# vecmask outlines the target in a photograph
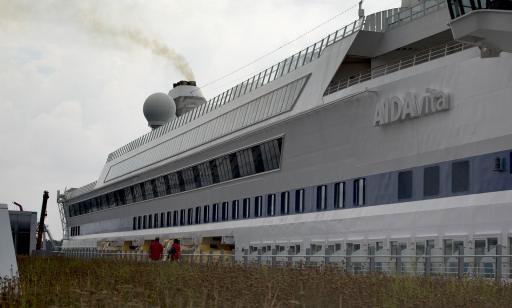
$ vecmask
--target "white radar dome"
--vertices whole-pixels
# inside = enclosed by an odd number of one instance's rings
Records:
[[[174,119],[176,116],[176,106],[174,100],[168,95],[164,93],[154,93],[147,98],[144,103],[143,107],[143,111],[144,115],[147,120],[150,127],[154,129],[167,123]]]

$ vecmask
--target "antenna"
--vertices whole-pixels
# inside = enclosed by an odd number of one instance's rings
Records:
[[[364,18],[365,16],[364,9],[362,8],[363,2],[363,0],[361,0],[359,3],[359,8],[358,15],[360,19]]]

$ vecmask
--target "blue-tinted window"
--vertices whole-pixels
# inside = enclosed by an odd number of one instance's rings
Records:
[[[399,200],[408,199],[412,198],[413,176],[413,172],[409,170],[409,171],[398,172],[398,198]]]
[[[255,217],[261,217],[263,213],[262,208],[263,210],[263,201],[262,196],[258,196],[256,197],[255,198],[255,209],[254,213]]]
[[[290,195],[289,191],[287,191],[281,193],[281,215],[288,215],[290,212]]]
[[[273,216],[275,215],[276,199],[276,195],[274,194],[271,194],[267,195],[267,216]]]
[[[461,161],[452,163],[452,193],[458,193],[465,192],[469,191],[469,161]]]
[[[424,197],[428,197],[435,196],[439,195],[440,189],[440,170],[439,166],[430,166],[432,167],[428,167],[424,168],[424,174],[423,193]]]
[[[304,201],[305,195],[305,190],[303,189],[299,189],[295,191],[295,212],[298,213],[303,213],[304,211],[304,207],[305,199]]]
[[[366,179],[364,178],[360,178],[353,181],[353,205],[357,206],[361,206],[365,204],[365,198],[366,188],[365,190]]]
[[[327,187],[326,185],[316,186],[316,209],[319,210],[325,210],[327,207]]]
[[[231,217],[234,221],[235,220],[239,219],[239,200],[233,200],[232,203],[232,212]]]
[[[343,208],[345,204],[345,182],[339,182],[334,184],[334,208]]]

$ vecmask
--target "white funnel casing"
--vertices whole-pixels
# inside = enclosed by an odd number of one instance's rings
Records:
[[[154,93],[148,97],[144,103],[143,107],[143,111],[144,115],[148,122],[148,126],[154,129],[166,124],[176,118],[176,107],[175,103],[171,97],[164,93]]]
[[[207,102],[202,93],[200,89],[196,85],[196,81],[180,81],[180,82],[173,84],[173,89],[170,90],[169,95],[174,101],[176,105],[176,116],[180,116],[197,107],[202,104]]]

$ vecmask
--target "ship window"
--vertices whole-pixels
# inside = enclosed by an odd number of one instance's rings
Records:
[[[120,202],[121,205],[126,205],[127,203],[125,192],[125,190],[123,189],[118,191],[118,195]]]
[[[179,213],[178,210],[175,210],[173,213],[173,226],[175,226],[175,227],[179,225],[178,222],[179,217]]]
[[[143,217],[139,216],[138,215],[137,228],[138,229],[140,230],[142,227],[142,218]]]
[[[154,228],[158,228],[159,224],[158,217],[159,217],[158,213],[155,213],[154,216],[154,225],[153,223]]]
[[[239,200],[233,200],[232,203],[232,212],[231,217],[234,221],[235,220],[239,219]]]
[[[258,146],[254,146],[251,148],[252,154],[252,156],[254,160],[254,166],[256,173],[259,173],[264,171],[264,167],[263,162],[261,150],[259,144]]]
[[[141,196],[142,201],[147,199],[145,187],[144,181],[143,183],[140,183],[139,185]]]
[[[168,175],[170,181],[170,185],[171,191],[172,193],[176,193],[180,192],[180,187],[178,177],[176,173],[172,173]]]
[[[147,227],[147,217],[145,214],[143,217],[143,229],[146,229]]]
[[[192,170],[194,181],[195,187],[198,188],[202,187],[200,171],[199,170],[199,166],[195,166],[191,168],[193,169]]]
[[[161,228],[165,227],[165,213],[162,212],[160,215],[160,227],[163,227]]]
[[[273,140],[260,145],[261,150],[264,169],[266,171],[277,169],[279,168],[280,152],[278,141],[279,140]]]
[[[193,212],[193,208],[189,208],[188,210],[187,217],[187,223],[188,225],[192,225],[193,223],[193,217],[194,219]]]
[[[133,203],[133,196],[131,191],[131,187],[126,187],[124,190],[125,200],[126,198],[126,204],[130,204]],[[98,208],[98,203],[97,205],[95,198],[94,200],[94,204],[96,211]]]
[[[199,205],[197,208],[196,206],[195,213],[195,224],[200,224],[201,222],[201,208]]]
[[[195,188],[195,181],[193,172],[192,168],[186,168],[181,171],[181,173],[183,177],[184,186],[184,190],[191,190]]]
[[[268,195],[267,196],[267,216],[274,216],[275,214],[276,194],[270,194]]]
[[[220,182],[228,181],[229,180],[233,179],[233,175],[232,170],[230,164],[230,160],[228,155],[224,156],[216,159],[216,162],[219,174],[219,178]]]
[[[205,205],[204,207],[203,216],[203,221],[204,223],[208,223],[209,221],[209,205]]]
[[[185,187],[185,183],[183,175],[183,170],[182,172],[181,170],[176,172],[177,178],[178,179],[179,191],[182,192],[186,190]]]
[[[161,176],[156,179],[157,191],[158,196],[164,196],[167,194],[165,180],[163,179],[167,177]]]
[[[334,208],[343,208],[345,205],[345,182],[339,182],[334,184]]]
[[[290,193],[287,191],[281,193],[281,215],[288,215],[290,212]]]
[[[180,226],[182,226],[186,225],[186,214],[185,209],[181,209],[180,212]]]
[[[153,179],[149,182],[151,183],[151,187],[153,196],[153,198],[159,197],[158,189],[156,181],[156,179]]]
[[[365,204],[365,189],[366,179],[364,178],[360,178],[355,180],[354,179],[353,194],[353,205],[360,206]]]
[[[221,215],[222,221],[224,221],[228,220],[229,204],[228,202],[223,202],[222,205],[222,211]]]
[[[219,183],[219,172],[217,167],[216,160],[212,160],[210,161],[209,162],[210,168],[212,180],[213,183]]]
[[[255,174],[254,162],[253,161],[252,152],[250,149],[246,149],[237,152],[237,161],[239,168],[240,176],[245,177],[243,176],[248,176],[254,174]]]
[[[304,197],[305,193],[304,189],[299,189],[295,191],[295,212],[298,213],[303,213],[304,211]]]
[[[168,211],[166,215],[166,225],[167,227],[171,227],[172,225],[172,212],[170,211]]]
[[[327,207],[327,187],[326,185],[316,186],[316,206],[317,210],[325,210]]]
[[[424,183],[423,187],[424,193],[424,197],[426,197],[435,196],[439,194],[439,180],[440,170],[439,166],[430,166],[432,167],[428,167],[424,168]]]
[[[452,192],[454,193],[467,192],[469,189],[469,161],[461,161],[452,163]]]
[[[172,193],[170,181],[168,176],[167,175],[162,177],[164,181],[165,187],[165,191],[167,195],[170,195]]]
[[[249,218],[250,212],[250,199],[248,198],[244,198],[243,201],[243,218]]]
[[[229,155],[229,164],[231,167],[232,178],[239,178],[240,176],[240,169],[238,164],[237,155],[236,153],[233,153]]]
[[[152,223],[153,221],[151,213],[149,216],[148,214],[148,229],[151,229],[153,227]]]
[[[261,217],[262,215],[262,205],[263,201],[262,200],[262,196],[257,196],[253,199],[255,199],[255,208],[254,213],[255,217]]]
[[[217,222],[219,217],[219,205],[218,203],[214,203],[212,206],[212,222]]]
[[[132,230],[136,230],[137,228],[137,217],[133,217]]]
[[[413,176],[412,171],[408,171],[399,172],[398,175],[398,198],[399,200],[408,199],[412,198]]]
[[[201,181],[201,186],[208,186],[213,184],[211,172],[209,163],[207,162],[206,162],[198,165]]]

